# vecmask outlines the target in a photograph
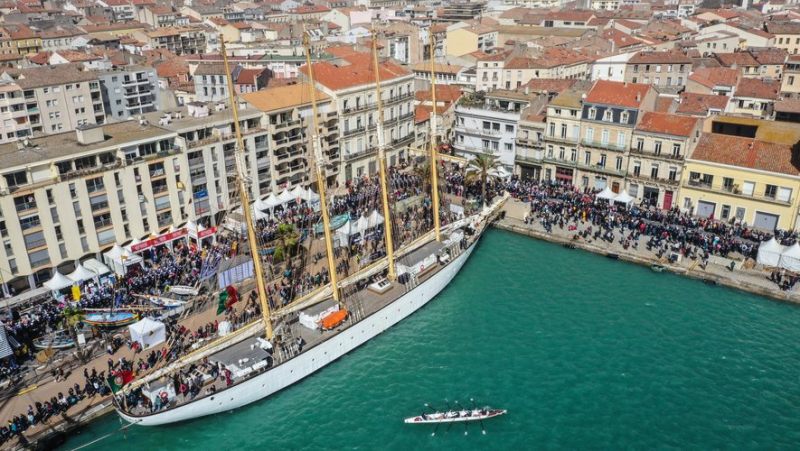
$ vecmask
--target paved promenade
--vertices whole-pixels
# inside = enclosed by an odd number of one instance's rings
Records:
[[[677,263],[661,262],[669,271],[714,283],[720,284],[789,302],[800,303],[800,296],[797,292],[798,288],[792,291],[781,291],[775,283],[768,280],[769,273],[758,266],[754,269],[742,269],[744,261],[740,254],[731,254],[731,258],[711,256],[708,265],[704,270],[697,260],[685,259]],[[567,227],[561,229],[556,226],[548,234],[537,220],[526,226],[523,218],[530,205],[511,198],[504,206],[506,218],[495,223],[498,228],[561,244],[570,244],[578,248],[604,255],[615,254],[621,259],[645,265],[658,260],[655,250],[649,251],[646,247],[647,237],[640,238],[638,249],[631,247],[624,249],[617,239],[613,244],[603,240],[581,239],[573,240],[574,235],[587,229],[592,224],[588,223],[579,226],[577,231],[569,231]],[[733,272],[728,268],[731,262],[735,264]],[[614,229],[618,238],[621,234],[619,229]]]

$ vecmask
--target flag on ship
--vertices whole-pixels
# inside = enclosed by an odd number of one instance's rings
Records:
[[[135,379],[134,375],[132,371],[121,371],[111,375],[107,379],[107,383],[114,393],[118,392],[122,387]]]
[[[217,314],[221,314],[222,313],[229,308],[238,301],[238,294],[236,290],[233,286],[230,285],[226,287],[226,289],[221,291],[219,295],[219,300]]]

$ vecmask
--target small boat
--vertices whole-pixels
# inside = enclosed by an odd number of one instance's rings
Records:
[[[33,345],[38,349],[46,349],[50,348],[55,349],[65,349],[74,346],[74,340],[68,335],[66,330],[62,330],[41,337],[33,340]]]
[[[150,303],[155,306],[160,308],[171,309],[175,309],[184,305],[188,302],[186,301],[162,297],[152,296],[148,298]]]
[[[508,411],[499,409],[490,409],[486,407],[482,409],[452,410],[444,412],[439,412],[412,417],[404,420],[405,424],[425,424],[448,423],[480,421],[504,415]]]
[[[666,268],[665,266],[660,264],[661,263],[651,263],[650,268],[653,271],[657,273],[659,273],[663,272]]]
[[[610,259],[615,259],[615,260],[620,258],[621,257],[617,254],[613,253],[610,253],[606,254],[606,257]]]
[[[575,245],[571,243],[564,243],[563,246],[564,247],[568,249],[576,249],[576,245]]]
[[[330,221],[330,230],[332,231],[342,227],[351,219],[348,213],[344,213],[346,214],[341,214],[333,217]],[[320,223],[315,225],[314,229],[316,233],[321,233],[324,231],[324,227],[322,223]]]
[[[103,328],[117,328],[132,324],[139,320],[139,316],[138,313],[130,312],[100,312],[96,313],[87,313],[84,318],[83,322],[88,325]]]
[[[177,294],[183,296],[196,296],[199,294],[199,290],[193,287],[182,285],[174,285],[170,287],[169,292]]]
[[[345,310],[338,310],[331,313],[322,319],[320,323],[323,330],[330,330],[336,327],[343,322],[346,318],[349,313]]]

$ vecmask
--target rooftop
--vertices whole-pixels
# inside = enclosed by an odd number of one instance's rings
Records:
[[[562,92],[552,99],[548,104],[548,106],[558,106],[568,108],[579,109],[582,105],[583,97],[587,92],[580,90],[567,89]]]
[[[16,80],[16,83],[24,89],[28,89],[59,85],[66,83],[85,82],[97,80],[96,74],[91,71],[84,70],[81,64],[63,64],[54,66],[34,67],[23,69],[8,69],[4,72]]]
[[[750,78],[742,78],[737,85],[734,94],[735,97],[742,97],[777,100],[781,85],[780,81],[767,82],[760,79]]]
[[[637,131],[684,137],[690,137],[698,124],[699,119],[694,117],[647,111],[634,129]]]
[[[347,64],[337,65],[327,61],[313,64],[314,81],[332,90],[338,90],[350,88],[357,86],[375,84],[375,73],[371,55],[367,53],[354,53],[343,57]],[[379,73],[381,81],[386,81],[413,74],[409,71],[390,59],[379,64]],[[308,66],[302,66],[299,70],[307,76],[308,72]]]
[[[800,171],[792,164],[792,146],[785,144],[766,142],[750,138],[708,133],[703,133],[694,150],[691,159],[757,170],[796,176],[800,175]]]
[[[262,90],[257,92],[240,95],[241,98],[249,103],[262,112],[269,112],[310,105],[311,101],[308,83],[298,83],[296,84]],[[330,100],[329,96],[315,89],[317,102],[326,102]]]
[[[683,92],[680,97],[680,102],[677,107],[676,113],[691,115],[707,116],[712,109],[720,112],[724,111],[731,97],[726,96],[699,94]]]
[[[602,80],[598,80],[589,92],[585,101],[589,103],[593,103],[626,107],[631,108],[639,108],[645,96],[650,89],[650,85],[644,84],[615,82]]]

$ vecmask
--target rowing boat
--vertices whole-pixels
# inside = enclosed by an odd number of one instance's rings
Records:
[[[50,348],[57,349],[65,349],[74,346],[74,340],[68,336],[66,330],[62,330],[41,337],[33,340],[33,345],[38,349],[46,349]]]
[[[192,287],[183,285],[171,285],[169,292],[177,294],[183,296],[197,296],[200,291],[196,288]]]
[[[157,307],[168,309],[175,309],[184,305],[188,302],[186,301],[162,297],[152,296],[148,298],[151,304]]]
[[[83,322],[88,325],[92,326],[96,326],[100,328],[116,328],[132,324],[138,321],[139,317],[138,313],[128,312],[116,312],[112,313],[106,312],[101,312],[99,313],[87,313],[84,318]]]
[[[506,414],[507,410],[483,408],[483,409],[459,410],[426,414],[404,419],[405,424],[434,424],[438,423],[465,422],[480,421],[500,416]]]
[[[333,231],[345,225],[350,219],[350,215],[346,213],[342,214],[333,217],[330,221],[330,230]],[[315,233],[322,233],[324,230],[323,224],[315,224]]]

